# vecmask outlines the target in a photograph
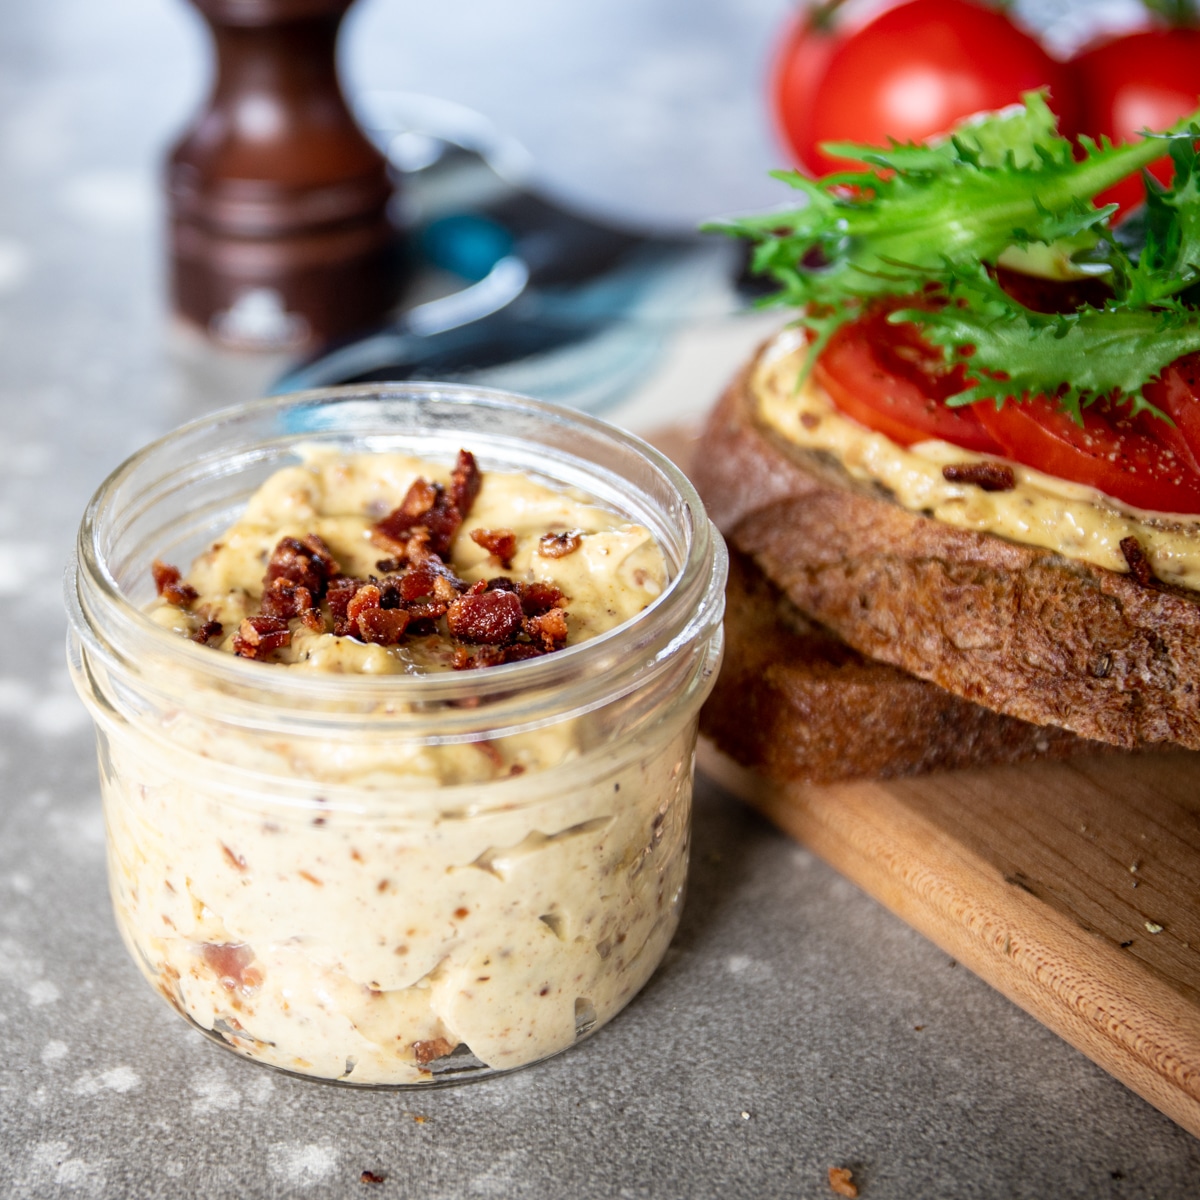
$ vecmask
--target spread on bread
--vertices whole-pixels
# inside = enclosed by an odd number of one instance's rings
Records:
[[[1030,467],[1012,464],[1010,487],[990,488],[977,482],[947,480],[946,469],[968,464],[991,465],[995,459],[933,438],[906,447],[844,415],[811,375],[797,388],[809,350],[801,330],[784,330],[760,361],[752,383],[763,422],[796,446],[832,454],[853,478],[882,485],[901,506],[959,527],[995,534],[1023,544],[1041,547],[1117,572],[1130,570],[1121,542],[1134,537],[1159,580],[1200,591],[1200,522],[1135,509],[1109,497],[1093,487],[1064,480]]]

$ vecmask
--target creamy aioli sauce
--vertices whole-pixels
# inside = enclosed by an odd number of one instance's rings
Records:
[[[367,1084],[424,1084],[455,1049],[456,1061],[496,1068],[520,1066],[561,1050],[620,1010],[654,970],[677,924],[686,870],[695,705],[615,744],[587,717],[482,744],[398,745],[368,738],[346,743],[239,736],[184,711],[173,712],[153,734],[102,737],[101,752],[113,898],[121,932],[144,973],[185,1017],[250,1057],[300,1073]],[[516,476],[485,472],[483,488],[455,545],[452,567],[468,581],[503,573],[467,535],[473,527],[514,529],[520,541],[510,576],[552,581],[569,596],[570,640],[593,638],[649,606],[668,581],[665,559],[649,532],[581,497]],[[254,496],[244,514],[186,576],[201,595],[194,608],[232,629],[257,604],[266,559],[281,536],[319,532],[346,573],[367,575],[383,555],[367,537],[368,527],[395,506],[418,475],[445,482],[449,471],[421,461],[385,454],[344,458],[312,451],[302,465],[277,472]],[[282,664],[260,663],[262,671],[413,673],[423,664],[403,647],[370,646],[328,634],[299,633]],[[229,787],[230,768],[312,784],[303,800],[273,795],[258,776],[241,793]],[[561,559],[539,558],[534,547],[544,532],[582,530],[581,548]],[[160,602],[154,619],[186,635],[197,618]],[[353,805],[337,801],[338,786],[361,788]],[[196,770],[196,754],[213,762],[213,771]]]
[[[1016,486],[1010,491],[986,492],[978,486],[946,481],[941,470],[946,464],[995,461],[995,457],[977,454],[935,439],[904,448],[882,434],[870,431],[839,411],[825,392],[810,379],[799,390],[795,385],[808,351],[801,330],[784,330],[761,360],[751,384],[763,420],[783,437],[803,448],[828,452],[856,479],[881,484],[907,510],[922,512],[953,526],[993,534],[1124,574],[1129,568],[1119,545],[1123,538],[1135,536],[1160,580],[1200,591],[1200,522],[1195,517],[1152,513],[1126,506],[1091,487],[1065,481],[1013,462]]]

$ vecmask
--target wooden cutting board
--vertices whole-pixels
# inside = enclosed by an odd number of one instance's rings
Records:
[[[1114,755],[817,787],[766,783],[707,746],[701,748],[701,767],[950,954],[1195,1135],[1200,1136],[1200,754]],[[691,430],[661,430],[652,440],[686,469]]]
[[[1196,1136],[1200,1136],[1200,755],[1110,756],[816,787],[768,785],[706,746],[700,766],[930,939]]]

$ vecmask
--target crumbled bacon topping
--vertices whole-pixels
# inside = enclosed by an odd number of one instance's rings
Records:
[[[155,558],[152,564],[151,570],[157,593],[170,603],[183,608],[188,608],[198,598],[198,594],[192,586],[181,581],[181,574],[178,569]]]
[[[479,493],[482,483],[482,476],[473,453],[460,448],[452,475],[451,490],[452,501],[464,519],[468,515],[473,504]]]
[[[460,449],[449,492],[443,485],[419,478],[410,487],[400,505],[371,528],[372,537],[376,544],[404,562],[418,561],[430,554],[445,559],[463,521],[468,514],[481,486],[481,476],[472,454]]]
[[[561,649],[566,644],[568,629],[565,612],[560,608],[554,608],[541,615],[525,618],[523,625],[524,631],[535,644],[540,644],[543,650],[548,653]]]
[[[514,592],[503,590],[478,590],[474,587],[464,595],[456,598],[447,611],[447,620],[451,634],[468,642],[495,645],[504,645],[516,640],[522,629],[524,617],[520,599]]]
[[[1136,537],[1130,536],[1120,540],[1119,547],[1125,559],[1131,576],[1141,585],[1148,586],[1155,581],[1155,575],[1149,559]]]
[[[383,595],[379,587],[373,584],[366,584],[357,590],[347,605],[346,618],[353,630],[353,635],[363,642],[384,645],[396,645],[402,640],[412,618],[406,609],[399,607],[383,607],[381,603]]]
[[[243,619],[234,638],[234,651],[239,656],[254,659],[261,658],[274,651],[290,644],[291,634],[287,619],[268,616],[253,616]]]
[[[512,561],[517,551],[517,541],[515,533],[510,529],[486,529],[478,528],[470,532],[471,539],[499,561],[502,568],[507,570],[512,568]]]
[[[558,559],[566,556],[577,550],[581,543],[581,531],[569,531],[561,533],[546,533],[540,540],[538,546],[538,554],[544,557]]]
[[[269,588],[279,580],[295,588],[306,588],[315,604],[323,598],[329,580],[339,572],[339,567],[325,542],[315,534],[309,534],[301,539],[286,537],[281,539],[272,553],[264,579],[264,587]]]
[[[989,462],[974,462],[970,463],[946,464],[942,469],[943,478],[952,483],[961,483],[978,486],[985,492],[1009,491],[1015,489],[1015,477],[1012,467],[1005,464]]]
[[[211,643],[223,635],[223,626],[219,621],[209,620],[199,626],[191,636],[191,640],[203,645]]]
[[[380,574],[365,579],[343,575],[327,544],[317,534],[280,538],[268,560],[259,612],[242,620],[232,647],[241,658],[262,659],[292,643],[292,621],[300,620],[308,630],[390,647],[415,637],[441,637],[449,666],[461,670],[519,661],[560,650],[567,641],[566,595],[552,584],[541,581],[525,583],[501,575],[469,586],[446,564],[452,544],[479,493],[483,479],[473,454],[460,450],[449,487],[417,478],[396,508],[370,528],[371,540],[389,553],[375,564]],[[470,536],[509,571],[517,549],[517,536],[511,529],[475,529]],[[153,568],[156,587],[167,598],[191,592],[187,605],[198,597],[180,581],[179,570],[156,561]],[[547,534],[538,550],[546,557],[561,557],[579,547],[580,533]],[[209,619],[192,636],[205,644],[223,635],[221,623]]]

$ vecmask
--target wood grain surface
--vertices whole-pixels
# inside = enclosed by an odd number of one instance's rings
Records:
[[[816,787],[770,785],[705,746],[701,766],[894,912],[1192,1133],[1200,1137],[1200,754],[1107,757]]]

